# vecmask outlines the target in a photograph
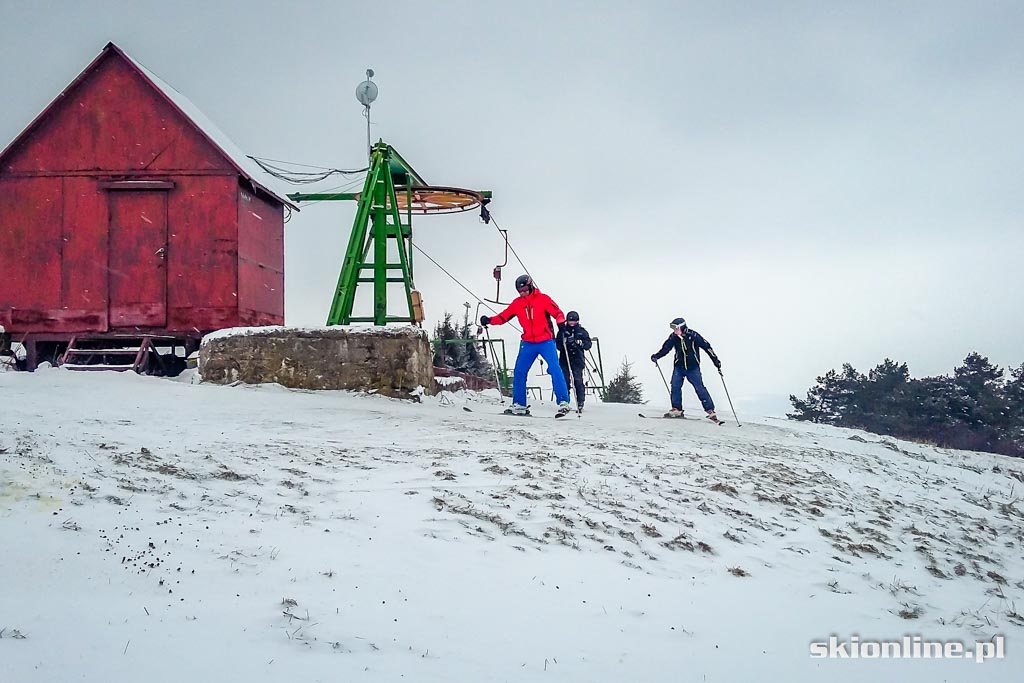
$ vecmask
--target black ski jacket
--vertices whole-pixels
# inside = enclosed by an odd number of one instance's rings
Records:
[[[587,330],[577,323],[575,326],[565,325],[564,334],[559,334],[557,344],[560,362],[564,361],[566,357],[566,349],[568,349],[568,358],[571,368],[583,368],[585,363],[585,351],[592,349],[592,340]]]
[[[679,366],[686,370],[699,366],[699,350],[703,349],[716,367],[720,367],[720,362],[710,344],[697,331],[687,328],[681,336],[673,332],[663,344],[660,350],[651,357],[655,360],[666,355],[674,349],[674,365]]]

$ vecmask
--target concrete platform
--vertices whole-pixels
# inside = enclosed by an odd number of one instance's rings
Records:
[[[415,326],[386,327],[334,326],[313,328],[270,326],[220,330],[204,337],[200,348],[199,371],[203,381],[225,384],[240,381],[252,384],[274,382],[287,387],[305,389],[370,391],[397,398],[415,398],[419,386],[429,395],[436,392],[432,363],[432,351],[425,331]]]

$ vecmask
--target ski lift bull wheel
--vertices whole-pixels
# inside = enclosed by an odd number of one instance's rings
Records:
[[[411,188],[396,186],[395,191],[398,207],[401,212],[409,212],[419,215],[430,215],[449,214],[470,211],[490,201],[480,193],[472,190],[454,187],[432,186],[418,186]],[[387,209],[391,208],[389,198]]]

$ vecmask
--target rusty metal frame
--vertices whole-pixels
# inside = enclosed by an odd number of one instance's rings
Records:
[[[461,188],[445,186],[396,186],[397,203],[400,211],[410,211],[417,215],[434,215],[464,212],[472,210],[485,203],[486,199],[482,193],[472,190]]]

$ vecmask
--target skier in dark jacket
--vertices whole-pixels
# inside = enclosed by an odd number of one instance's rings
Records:
[[[687,327],[685,319],[678,317],[669,324],[673,332],[664,343],[659,351],[651,356],[652,362],[657,363],[659,359],[674,350],[674,365],[670,390],[671,409],[664,417],[683,418],[682,403],[682,386],[684,379],[689,380],[699,398],[708,418],[717,423],[721,420],[716,416],[714,403],[703,382],[699,364],[699,350],[704,350],[716,368],[721,370],[721,362],[708,342],[697,332]]]
[[[591,349],[592,341],[588,332],[579,323],[579,314],[575,311],[569,311],[566,316],[564,334],[560,335],[557,343],[559,352],[559,364],[568,384],[571,375],[577,406],[577,411],[582,412],[585,400],[585,385],[583,377],[583,373],[585,366],[585,352]]]

